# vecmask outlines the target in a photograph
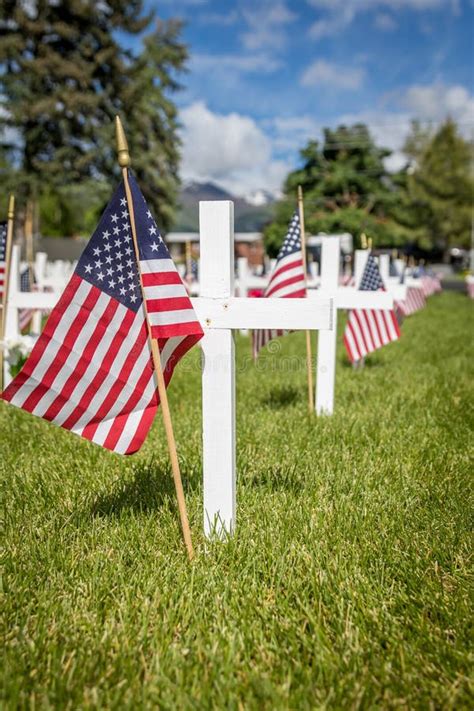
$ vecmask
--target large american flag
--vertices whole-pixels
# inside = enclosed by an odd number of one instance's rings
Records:
[[[115,452],[130,454],[138,450],[146,437],[159,403],[147,332],[146,322],[123,181],[111,199],[62,296],[48,319],[44,330],[23,368],[2,395],[5,400],[34,414],[42,417]],[[203,333],[183,284],[136,182],[130,173],[129,181],[132,192],[144,288],[154,337],[158,339],[165,382],[169,383],[177,361],[202,337]]]
[[[400,336],[399,326],[394,310],[353,309],[349,314],[344,334],[344,342],[349,358],[352,362],[360,360],[370,353],[393,341],[397,340]],[[369,291],[385,290],[378,266],[373,255],[369,254],[359,288],[360,290]]]
[[[2,299],[4,290],[5,282],[6,260],[6,252],[7,230],[7,222],[0,222],[0,300]]]
[[[297,298],[306,296],[306,280],[304,272],[300,225],[298,212],[296,210],[289,224],[288,231],[281,248],[267,286],[262,297]],[[278,329],[260,329],[252,332],[253,354],[255,359],[260,349],[266,345],[272,339],[284,335],[285,331]]]

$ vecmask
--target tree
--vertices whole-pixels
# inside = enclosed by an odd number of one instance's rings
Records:
[[[169,96],[180,88],[175,75],[182,69],[187,58],[187,49],[179,40],[182,29],[182,23],[175,20],[157,22],[155,31],[144,40],[144,48],[134,68],[125,104],[131,107],[128,113],[124,112],[126,128],[130,144],[133,148],[132,159],[132,167],[140,182],[145,197],[150,205],[161,228],[167,230],[172,225],[179,186],[178,168],[180,160],[177,110],[176,106]]]
[[[93,179],[111,182],[112,174],[118,174],[113,133],[113,115],[120,113],[129,129],[129,136],[136,172],[147,181],[146,190],[151,200],[157,220],[168,227],[176,194],[178,156],[175,109],[167,94],[179,87],[173,74],[181,70],[186,56],[186,49],[178,40],[180,27],[177,23],[160,24],[146,42],[143,51],[137,55],[120,43],[118,37],[142,34],[150,25],[153,16],[143,14],[143,0],[115,0],[111,2],[96,2],[92,0],[38,0],[33,4],[18,0],[3,0],[0,11],[0,129],[4,138],[2,155],[8,155],[11,167],[1,177],[2,184],[15,187],[28,196],[56,193],[59,200],[66,186]]]
[[[306,225],[309,232],[348,232],[357,237],[364,231],[373,238],[374,244],[393,245],[401,244],[406,239],[407,229],[392,218],[399,188],[384,167],[384,160],[391,152],[375,145],[365,125],[358,124],[351,127],[340,126],[335,130],[325,129],[322,148],[317,141],[312,141],[301,151],[302,167],[288,175],[284,188],[285,200],[278,206],[275,221],[265,229],[266,244],[271,253],[275,253],[282,241],[288,221],[295,206],[297,186],[302,185],[305,197],[305,213]]]
[[[454,122],[448,119],[433,136],[421,142],[417,151],[413,153],[413,168],[407,179],[407,187],[410,207],[419,225],[419,243],[421,247],[445,250],[451,246],[469,247],[470,243],[472,199],[473,195],[472,154],[473,146],[461,137]],[[407,150],[418,142],[414,139],[415,127],[407,142]]]

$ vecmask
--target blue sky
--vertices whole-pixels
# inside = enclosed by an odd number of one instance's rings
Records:
[[[472,136],[474,127],[473,56],[474,1],[470,0],[252,0],[149,0],[145,3],[162,17],[182,17],[186,23],[184,38],[190,49],[189,73],[183,78],[185,89],[177,95],[182,125],[183,148],[182,173],[183,179],[212,180],[242,195],[259,187],[277,191],[287,172],[298,164],[298,151],[309,138],[320,138],[322,127],[363,120],[369,124],[377,141],[394,151],[388,166],[397,167],[404,160],[400,150],[412,117],[437,124],[449,114],[459,121],[463,133]]]

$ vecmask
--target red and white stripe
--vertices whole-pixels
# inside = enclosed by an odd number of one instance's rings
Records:
[[[0,261],[0,300],[3,296],[3,295],[5,284],[5,277],[6,265],[4,261]]]
[[[140,265],[148,314],[152,329],[153,338],[164,339],[177,335],[192,338],[194,344],[202,337],[203,331],[197,319],[186,289],[172,259],[161,259],[145,260],[141,259]]]
[[[272,273],[268,284],[263,294],[263,298],[301,298],[306,297],[306,281],[304,272],[302,252],[300,250],[286,256],[278,260]],[[256,358],[260,349],[264,347],[268,342],[288,332],[280,329],[260,329],[252,332],[252,337],[253,357]]]
[[[11,403],[118,453],[130,454],[138,450],[145,439],[154,417],[158,403],[143,307],[135,313],[75,274],[50,316],[44,329],[23,369],[1,396]],[[166,383],[170,380],[183,338],[175,338],[162,343],[161,359]]]
[[[423,290],[417,287],[407,287],[406,297],[405,300],[397,301],[396,304],[397,309],[406,317],[415,313],[425,307],[426,302]]]
[[[400,329],[394,310],[370,310],[356,309],[350,311],[344,334],[344,343],[351,362],[358,361],[374,351],[393,341],[397,340],[400,336]]]

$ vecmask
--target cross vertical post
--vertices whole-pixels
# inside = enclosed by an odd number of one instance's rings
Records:
[[[321,330],[318,335],[317,367],[315,400],[317,414],[332,414],[334,409],[334,398],[336,363],[337,329],[337,307],[334,311],[332,330]],[[321,249],[321,281],[320,288],[324,293],[336,295],[338,287],[340,248],[340,240],[336,237],[322,238]]]
[[[232,532],[235,527],[236,501],[235,390],[234,342],[231,329],[212,329],[211,318],[202,323],[205,334],[201,342],[203,355],[202,392],[203,433],[204,529],[207,536],[214,532],[220,535]],[[201,297],[222,298],[227,299],[234,295],[234,218],[233,203],[229,201],[209,202],[200,202],[200,271]]]

